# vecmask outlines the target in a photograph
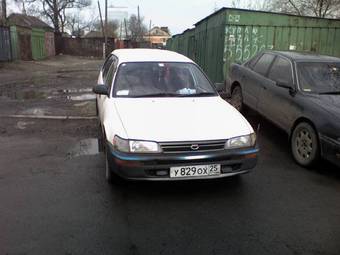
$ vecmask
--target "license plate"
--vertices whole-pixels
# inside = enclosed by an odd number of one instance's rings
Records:
[[[170,170],[170,177],[173,178],[197,177],[203,176],[207,176],[220,175],[221,171],[221,165],[219,164],[213,164],[209,165],[199,165],[191,166],[171,167]]]

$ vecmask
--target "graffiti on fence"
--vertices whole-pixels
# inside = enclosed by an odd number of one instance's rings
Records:
[[[230,26],[225,29],[226,38],[225,41],[224,57],[225,55],[224,62],[228,59],[232,59],[237,62],[242,62],[252,57],[259,52],[266,49],[273,49],[273,44],[268,44],[267,46],[266,40],[265,31],[260,31],[261,28],[253,26]]]

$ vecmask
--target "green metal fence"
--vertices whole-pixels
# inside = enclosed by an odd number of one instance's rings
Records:
[[[34,28],[32,29],[31,38],[32,56],[33,59],[36,60],[40,60],[45,58],[46,57],[45,46],[45,31],[42,29],[38,29]]]
[[[12,55],[12,59],[15,60],[19,59],[20,53],[19,54],[18,38],[17,33],[16,26],[12,26],[10,27],[11,41],[11,47]]]
[[[223,8],[195,24],[195,29],[188,30],[179,35],[176,35],[168,41],[167,48],[183,54],[189,57],[199,64],[206,72],[212,81],[217,82],[222,82],[226,79],[230,65],[235,62],[243,62],[250,58],[260,51],[267,49],[282,50],[310,51],[322,54],[336,56],[340,57],[340,20],[332,19],[326,19],[265,12],[244,10],[240,9]]]

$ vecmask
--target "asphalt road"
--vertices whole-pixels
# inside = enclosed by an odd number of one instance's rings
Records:
[[[111,186],[105,182],[104,157],[98,150],[96,120],[61,120],[0,117],[0,254],[82,254],[224,254],[316,254],[335,255],[340,254],[340,170],[324,161],[314,169],[305,169],[296,165],[290,156],[288,143],[285,134],[267,121],[250,111],[246,116],[254,125],[261,124],[259,139],[261,151],[257,167],[250,173],[237,178],[209,181],[174,182],[168,183],[131,182],[116,186]],[[86,106],[88,101],[65,102],[66,107],[58,101],[66,99],[42,97],[19,100],[8,96],[8,91],[18,88],[6,86],[6,96],[0,97],[2,106],[27,105],[28,109],[35,107],[53,109],[53,103],[48,100],[56,100],[65,111],[58,110],[57,114],[75,112],[90,117],[94,109],[83,112],[77,108]],[[82,75],[66,84],[77,89],[86,88],[95,80],[95,71],[87,83],[78,82]],[[47,91],[52,88],[47,84],[37,90]]]

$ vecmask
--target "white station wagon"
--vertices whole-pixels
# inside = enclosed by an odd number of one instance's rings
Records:
[[[171,51],[151,49],[124,49],[113,51],[106,60],[99,74],[98,83],[93,89],[97,96],[97,108],[106,150],[106,178],[110,183],[119,176],[125,179],[134,180],[175,180],[219,178],[246,173],[256,165],[258,150],[256,143],[256,136],[253,129],[246,119],[234,108],[220,97],[215,88],[204,73],[193,61],[182,55]]]

